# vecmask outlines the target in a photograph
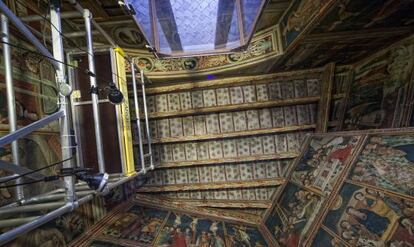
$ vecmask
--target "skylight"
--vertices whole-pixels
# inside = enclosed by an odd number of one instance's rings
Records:
[[[265,4],[266,0],[125,0],[125,4],[131,9],[137,22],[150,45],[155,49],[159,56],[190,56],[230,52],[241,49],[247,46],[253,34],[255,25],[262,10]]]

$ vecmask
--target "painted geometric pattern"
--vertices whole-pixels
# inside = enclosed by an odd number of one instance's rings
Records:
[[[196,217],[194,212],[178,212],[132,204],[124,208],[115,214],[108,217],[98,224],[93,227],[86,235],[74,242],[71,246],[84,247],[99,247],[144,246],[235,246],[271,246],[257,227],[233,222],[229,223],[220,218],[198,215]]]
[[[161,119],[150,119],[151,134],[155,142],[153,146],[154,162],[161,166],[150,173],[143,193],[175,199],[214,200],[269,201],[278,187],[274,185],[261,186],[262,181],[273,181],[284,176],[293,158],[299,154],[302,143],[307,134],[313,131],[312,125],[316,123],[317,100],[302,104],[246,110],[227,111],[203,114],[192,113],[188,116],[179,117],[173,116],[185,110],[191,110],[265,102],[299,98],[320,96],[320,74],[293,74],[260,81],[247,81],[230,86],[226,85],[213,88],[200,88],[193,90],[149,95],[146,102],[151,116],[159,114],[169,114]],[[276,133],[268,132],[258,135],[251,135],[252,131],[264,130],[296,126],[299,130]],[[250,185],[241,189],[235,184],[228,188],[216,188],[217,184],[226,183],[243,182]],[[244,210],[234,206],[231,210],[262,215],[263,209]],[[240,132],[246,133],[246,136],[233,137],[233,135],[221,138],[221,134],[236,134]],[[310,128],[300,129],[302,125]],[[196,139],[208,136],[208,139]],[[162,191],[167,186],[169,191]]]
[[[309,96],[315,96],[319,95],[319,79],[315,78],[316,79],[299,79],[295,80],[278,82],[264,83],[253,85],[226,87],[215,89],[194,90],[190,92],[186,92],[165,94],[158,94],[155,96],[148,96],[147,100],[147,104],[149,112],[171,112],[189,109],[194,109],[206,107],[229,105],[257,102],[263,102],[271,100],[306,97]]]

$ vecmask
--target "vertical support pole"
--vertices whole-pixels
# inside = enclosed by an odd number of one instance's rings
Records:
[[[148,154],[150,159],[150,169],[153,170],[154,168],[152,152],[151,136],[150,134],[149,123],[147,107],[146,101],[145,82],[144,72],[145,71],[141,70],[141,77],[142,93],[144,110],[144,114],[146,127],[147,141],[148,148],[149,150]]]
[[[135,110],[136,120],[138,135],[139,148],[140,156],[141,168],[141,172],[145,174],[146,172],[144,155],[142,138],[141,127],[140,111],[139,110],[138,95],[136,81],[136,77],[135,66],[133,61],[131,61],[131,70],[132,78],[133,90],[134,100]]]
[[[104,157],[101,127],[100,121],[99,102],[99,97],[97,91],[96,93],[92,91],[91,97],[92,99],[93,115],[95,127],[95,133],[97,153],[98,163],[100,173],[105,173],[105,162]],[[87,46],[89,69],[91,73],[90,78],[90,85],[92,89],[97,89],[96,73],[95,68],[94,56],[93,47],[92,33],[91,22],[92,15],[88,9],[83,9],[83,15],[85,23]]]
[[[12,74],[11,53],[9,44],[9,35],[8,18],[3,14],[1,14],[1,24],[3,36],[2,35],[3,47],[4,62],[5,72],[5,78],[7,94],[8,117],[10,132],[13,132],[17,130],[17,121],[15,103],[15,96],[13,82]],[[12,158],[12,162],[17,165],[19,165],[19,151],[18,142],[17,140],[11,143]],[[18,201],[24,199],[24,194],[22,186],[16,186],[16,197]],[[15,183],[19,184],[21,183],[21,179],[17,179]]]
[[[56,71],[56,81],[60,89],[61,84],[66,84],[66,73],[64,65],[64,54],[62,38],[61,34],[62,30],[61,23],[61,0],[52,0],[51,3],[50,15],[52,27],[51,26],[52,37],[53,51],[53,55],[55,60],[60,62]],[[60,92],[59,95],[59,102],[61,110],[64,111],[65,115],[60,121],[61,144],[62,148],[62,159],[67,159],[71,157],[71,152],[72,148],[71,143],[69,121],[69,117],[68,115],[70,111],[67,97]],[[73,202],[75,199],[74,176],[68,176],[64,178],[67,187],[66,198],[67,202]],[[63,163],[63,168],[72,168],[72,163],[70,160]]]

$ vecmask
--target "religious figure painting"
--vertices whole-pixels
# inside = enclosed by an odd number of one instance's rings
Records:
[[[322,4],[327,1],[319,0],[296,0],[291,6],[284,17],[281,22],[282,38],[283,39],[282,43],[284,48],[288,47],[295,39],[306,26],[310,20],[315,14],[319,9]]]
[[[362,152],[359,156],[349,176],[349,178],[355,181],[389,190],[402,194],[414,196],[414,135],[378,135],[370,137]]]
[[[349,103],[344,122],[344,126],[345,130],[399,127],[401,115],[397,114],[408,96],[408,89],[414,61],[413,59],[414,51],[414,39],[410,38],[398,45],[394,45],[384,52],[380,52],[372,58],[355,67],[355,75],[352,83]]]
[[[323,229],[319,229],[319,230],[315,238],[312,242],[312,247],[322,247],[320,246],[327,247],[345,247],[345,245],[337,238],[332,236]]]
[[[208,219],[190,216],[186,214],[171,213],[166,223],[166,224],[160,232],[158,237],[154,245],[160,247],[208,247],[212,246],[217,247],[224,247],[225,243],[223,223],[221,222]]]
[[[115,238],[121,240],[127,240],[136,242],[143,245],[150,245],[154,240],[164,220],[168,213],[167,211],[143,207],[135,205],[125,211],[120,213],[116,220],[109,225],[102,231],[102,235],[106,237],[110,237]]]
[[[317,215],[325,199],[322,197],[316,194],[301,188],[294,184],[289,182],[284,189],[275,207],[267,219],[265,223],[266,226],[281,246],[287,246],[291,247],[302,246],[303,242],[306,237],[306,233],[310,230],[313,225]]]
[[[262,235],[257,228],[250,227],[246,226],[225,223],[226,227],[226,231],[225,240],[227,247],[261,247],[268,246]]]
[[[329,12],[314,31],[318,33],[323,33],[337,31],[335,32],[361,29],[380,28],[409,25],[414,22],[414,18],[408,13],[412,13],[414,10],[414,0],[403,0],[405,1],[397,0],[375,0],[371,1],[357,0],[340,0],[336,6]]]
[[[324,221],[324,225],[352,246],[411,246],[414,241],[414,201],[392,196],[379,191],[346,183],[332,205]]]
[[[348,159],[351,157],[361,137],[359,136],[328,136],[326,137],[312,137],[310,144],[304,155],[300,160],[292,173],[291,180],[305,187],[318,191],[323,194],[328,195],[332,190],[338,178],[342,173],[347,164]]]

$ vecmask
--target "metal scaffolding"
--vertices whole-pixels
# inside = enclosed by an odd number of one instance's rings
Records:
[[[0,6],[3,37],[3,52],[5,63],[5,70],[8,100],[10,128],[10,134],[0,138],[0,147],[12,143],[13,157],[13,164],[0,161],[0,168],[6,168],[15,174],[0,178],[0,183],[31,171],[27,168],[18,166],[18,151],[17,140],[55,121],[60,121],[60,130],[62,153],[62,168],[72,168],[76,166],[71,159],[72,149],[75,148],[71,142],[73,136],[70,131],[70,101],[68,97],[71,93],[60,91],[58,101],[60,108],[57,112],[21,128],[17,130],[16,116],[13,115],[15,103],[13,88],[12,68],[9,43],[8,20],[12,23],[54,67],[56,71],[56,81],[59,89],[68,89],[64,49],[62,39],[61,18],[73,18],[83,16],[85,21],[85,32],[80,32],[86,36],[90,78],[90,86],[96,87],[94,56],[94,51],[92,39],[92,26],[105,37],[112,47],[117,46],[110,36],[93,20],[89,11],[85,9],[75,0],[70,0],[77,12],[61,13],[60,0],[52,1],[49,15],[45,18],[50,18],[52,34],[53,54],[41,43],[23,22],[39,20],[37,16],[30,16],[20,19],[0,0]],[[44,194],[30,197],[23,197],[21,186],[17,186],[18,201],[0,208],[0,216],[7,216],[6,219],[0,219],[0,228],[13,228],[0,235],[0,246],[27,232],[36,228],[43,224],[75,209],[82,204],[91,200],[98,192],[90,190],[85,182],[75,183],[75,176],[65,176],[63,182],[58,181],[54,183],[59,188]],[[135,75],[136,67],[134,63],[130,61],[133,75],[133,82],[134,98],[139,135],[141,166],[133,175],[121,174],[110,174],[108,188],[111,189],[131,180],[147,172],[147,168],[154,170],[147,108],[146,104],[144,75],[142,71],[140,82],[142,89],[144,119],[140,119],[139,114],[138,96]],[[103,153],[99,108],[99,101],[97,95],[92,95],[93,114],[95,126],[95,132],[97,147],[97,158],[100,172],[105,172],[105,165]],[[149,152],[144,155],[140,120],[145,122],[148,148]],[[33,179],[43,179],[44,175],[32,171],[31,175],[26,177]],[[22,217],[21,213],[31,212],[31,217]],[[145,166],[145,158],[149,158],[149,166]],[[42,214],[40,210],[49,210],[47,214]]]

